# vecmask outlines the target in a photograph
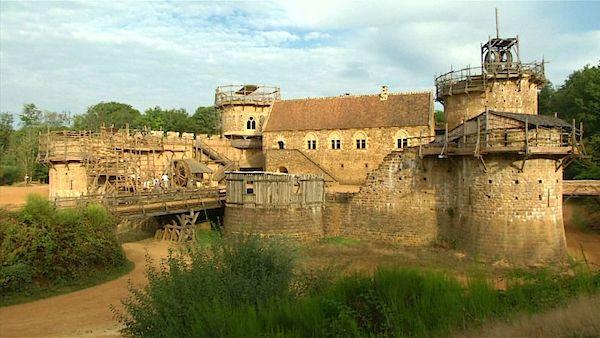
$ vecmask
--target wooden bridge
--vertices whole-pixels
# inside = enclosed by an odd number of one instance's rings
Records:
[[[112,214],[123,217],[130,218],[142,216],[157,216],[173,214],[179,214],[211,209],[222,208],[225,198],[225,194],[224,190],[217,188],[196,188],[190,189],[162,190],[139,193],[123,194],[85,195],[78,197],[68,197],[58,198],[54,200],[55,205],[60,208],[70,208],[88,205],[94,203],[103,204]]]
[[[600,180],[563,180],[563,196],[600,196]]]

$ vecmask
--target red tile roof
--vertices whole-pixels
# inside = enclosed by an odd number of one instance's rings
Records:
[[[432,94],[428,92],[420,93],[389,93],[387,100],[381,100],[379,95],[345,96],[321,98],[312,98],[289,100],[281,100],[275,101],[269,118],[264,128],[264,132],[302,130],[345,129],[355,129],[385,127],[428,126],[433,106]]]

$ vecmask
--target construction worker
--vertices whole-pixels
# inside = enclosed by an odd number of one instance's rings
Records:
[[[169,178],[167,174],[166,173],[162,175],[162,181],[163,187],[164,189],[168,189],[169,185]]]

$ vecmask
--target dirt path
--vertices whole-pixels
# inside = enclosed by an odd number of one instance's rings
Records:
[[[35,194],[43,196],[48,198],[49,192],[48,185],[44,184],[35,184],[37,185],[23,186],[0,186],[0,207],[4,207],[10,209],[15,209],[25,204],[27,195],[31,194]]]
[[[108,307],[112,304],[120,306],[120,300],[128,295],[128,280],[139,287],[146,281],[144,271],[146,250],[149,256],[156,259],[166,257],[170,245],[166,242],[157,242],[150,239],[138,242],[123,244],[126,255],[135,265],[134,270],[127,275],[113,281],[93,287],[67,294],[33,302],[0,308],[0,337],[59,337],[82,336],[119,336],[119,326]]]
[[[571,255],[579,259],[583,259],[582,248],[589,265],[596,269],[600,269],[600,234],[595,233],[590,231],[586,232],[582,231],[575,223],[574,218],[574,213],[582,213],[586,211],[581,208],[575,208],[571,205],[565,204],[563,208],[564,223],[568,250]]]

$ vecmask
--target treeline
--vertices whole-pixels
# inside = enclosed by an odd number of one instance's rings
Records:
[[[185,109],[164,109],[158,106],[147,109],[143,113],[127,104],[115,102],[102,102],[88,108],[84,114],[72,116],[68,113],[64,112],[59,113],[40,109],[34,104],[25,104],[18,116],[20,122],[17,128],[13,113],[6,112],[0,113],[0,185],[11,184],[18,181],[23,181],[26,175],[33,181],[47,181],[48,175],[48,169],[37,162],[38,144],[39,134],[50,130],[70,129],[77,130],[88,130],[97,131],[102,126],[120,128],[127,126],[134,129],[141,129],[146,127],[156,130],[188,132],[199,134],[214,134],[218,132],[218,111],[213,107],[198,107],[194,113],[190,115]]]
[[[570,74],[563,85],[556,87],[550,83],[545,86],[539,94],[539,113],[546,115],[556,115],[560,118],[570,123],[574,119],[578,125],[582,121],[584,128],[584,145],[589,158],[576,161],[565,170],[565,179],[600,179],[600,64],[592,67],[587,66]]]

